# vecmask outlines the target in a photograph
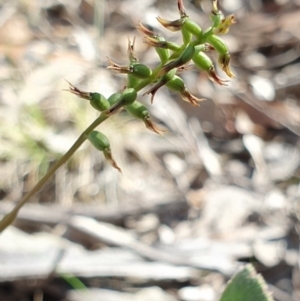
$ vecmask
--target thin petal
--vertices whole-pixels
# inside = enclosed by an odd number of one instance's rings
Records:
[[[160,135],[163,135],[161,134],[168,131],[165,130],[160,128],[154,124],[151,120],[149,116],[147,117],[143,120],[147,128],[148,129]]]
[[[70,92],[75,95],[81,98],[88,100],[90,100],[90,92],[83,91],[79,89],[73,85],[69,82],[67,81],[69,85],[69,90],[65,90],[69,92]]]
[[[182,26],[182,20],[180,19],[174,21],[170,21],[162,18],[158,16],[157,19],[159,23],[167,29],[173,32],[175,32],[181,30]]]

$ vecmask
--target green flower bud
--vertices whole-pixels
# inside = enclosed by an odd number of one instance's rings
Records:
[[[222,39],[215,35],[211,35],[206,38],[206,42],[208,42],[219,54],[218,62],[221,68],[229,77],[233,78],[235,76],[234,75],[231,70],[229,65],[230,61],[230,57],[229,50],[226,44]]]
[[[98,93],[94,92],[96,93],[90,93],[90,103],[92,107],[101,112],[106,110],[110,108],[110,106],[111,106],[109,102],[102,94]]]
[[[194,22],[188,17],[184,19],[183,28],[189,32],[193,35],[197,37],[197,39],[201,38],[202,34],[202,30],[200,26]]]
[[[107,161],[115,168],[120,172],[121,172],[121,170],[113,158],[111,152],[110,143],[107,137],[102,133],[98,131],[93,131],[88,135],[88,139],[92,144],[93,146],[100,151],[102,151]]]
[[[136,99],[137,97],[137,91],[133,88],[129,88],[125,89],[122,93],[122,102],[124,106],[132,104]]]
[[[173,69],[168,72],[162,76],[162,80],[165,84],[166,83],[172,79],[176,74],[177,70],[175,69],[177,68]]]
[[[196,54],[195,54],[192,59],[196,66],[200,69],[205,71],[209,71],[212,67],[213,69],[213,64],[211,60],[205,53],[201,52],[200,52]]]
[[[198,102],[204,101],[204,99],[200,99],[194,96],[188,91],[186,86],[181,78],[176,75],[172,78],[172,79],[167,82],[166,85],[169,89],[174,91],[179,92],[183,100],[192,104],[193,105],[199,106]]]
[[[137,118],[142,120],[147,116],[149,115],[147,108],[141,103],[137,101],[136,100],[133,104],[126,106],[126,110],[132,115]]]
[[[109,104],[110,102],[110,107],[114,105],[119,102],[122,98],[122,93],[120,92],[115,92],[117,93],[113,93],[108,99]]]
[[[187,63],[192,59],[195,52],[195,46],[188,44],[186,48],[183,51],[178,58],[163,66],[163,67],[158,74],[158,76],[164,75],[165,74],[171,70],[175,68],[181,67],[181,66],[186,64]]]
[[[211,35],[207,37],[206,36],[205,42],[209,43],[219,54],[224,54],[228,52],[229,52],[229,50],[226,44],[222,39],[215,35]]]
[[[211,60],[205,53],[201,52],[199,52],[194,55],[192,60],[198,68],[202,70],[207,72],[209,79],[219,84],[220,85],[226,85],[228,81],[223,79],[219,78],[215,71],[214,65],[213,64]]]
[[[111,104],[109,102],[102,94],[95,92],[89,92],[83,91],[74,86],[70,83],[68,82],[70,87],[68,91],[77,96],[84,99],[89,100],[92,107],[101,112],[106,110],[110,108]]]
[[[121,108],[124,106],[130,105],[131,104],[136,100],[137,96],[137,91],[133,88],[126,88],[121,94],[121,95],[118,99],[118,101],[114,104],[107,110],[105,111],[106,115],[111,115],[115,113]],[[117,99],[117,96],[116,97]]]
[[[136,100],[133,104],[126,106],[126,110],[132,115],[138,119],[142,120],[145,124],[148,129],[158,134],[162,134],[160,133],[165,131],[161,129],[152,123],[148,110],[143,104],[137,101]]]
[[[152,74],[152,70],[147,66],[143,64],[137,63],[138,64],[134,64],[130,67],[132,71],[131,75],[139,79],[145,79],[149,78]]]
[[[175,75],[174,74],[173,78],[166,83],[166,86],[170,89],[177,92],[181,92],[185,87],[185,83],[184,82],[179,76]]]
[[[92,143],[94,147],[100,151],[104,151],[105,149],[109,149],[110,147],[110,143],[107,137],[102,133],[98,131],[92,131],[88,136],[88,140]]]

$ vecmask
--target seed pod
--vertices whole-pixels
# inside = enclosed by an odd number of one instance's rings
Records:
[[[188,44],[186,48],[183,51],[178,58],[172,61],[164,66],[163,67],[158,74],[158,76],[164,75],[165,74],[171,70],[175,68],[181,67],[181,66],[186,64],[187,63],[192,59],[195,52],[195,46]]]
[[[109,102],[102,94],[98,93],[94,92],[96,93],[90,93],[90,103],[92,107],[101,112],[106,110],[110,108],[110,104]]]
[[[201,52],[199,52],[194,55],[192,60],[198,68],[207,72],[209,79],[219,84],[220,85],[226,85],[228,81],[222,79],[216,74],[214,66],[211,60],[205,53]]]
[[[132,76],[133,76],[139,79],[145,79],[149,78],[152,74],[152,70],[147,66],[143,64],[138,63],[130,66]]]
[[[104,151],[105,149],[109,149],[110,147],[110,143],[107,137],[102,133],[98,131],[92,131],[88,136],[88,140],[92,143],[94,147],[100,151]]]
[[[142,120],[148,129],[158,134],[162,134],[160,133],[165,131],[161,129],[152,123],[148,110],[143,104],[137,101],[136,100],[133,104],[126,106],[126,110],[132,115],[138,119]]]

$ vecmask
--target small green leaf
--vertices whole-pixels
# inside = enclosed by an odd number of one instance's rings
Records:
[[[221,297],[220,301],[274,301],[274,300],[267,288],[265,281],[262,276],[257,273],[252,265],[248,264],[231,279],[228,283]]]

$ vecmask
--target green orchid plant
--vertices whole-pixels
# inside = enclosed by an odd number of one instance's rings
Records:
[[[109,59],[108,69],[120,74],[127,76],[127,81],[124,87],[107,98],[96,92],[85,92],[69,83],[69,91],[77,96],[90,102],[91,106],[101,113],[79,137],[68,151],[52,166],[47,173],[14,207],[11,212],[4,216],[0,223],[0,232],[9,226],[15,219],[19,211],[30,198],[41,189],[49,179],[76,151],[88,139],[92,145],[102,152],[109,163],[121,173],[120,168],[114,160],[108,138],[102,133],[95,129],[112,115],[116,114],[121,110],[125,110],[134,117],[143,121],[148,129],[160,135],[163,131],[153,123],[147,108],[137,100],[140,91],[149,86],[142,96],[151,95],[152,104],[156,93],[163,86],[173,91],[178,92],[183,100],[195,106],[204,100],[191,94],[180,76],[182,72],[189,70],[188,64],[192,62],[200,71],[204,71],[210,80],[220,85],[226,85],[227,81],[220,78],[217,73],[213,63],[206,53],[215,50],[218,54],[218,65],[232,79],[234,75],[230,68],[230,56],[228,46],[219,36],[227,33],[230,27],[235,21],[234,15],[224,17],[223,13],[218,9],[217,0],[212,0],[211,26],[204,31],[187,14],[182,0],[178,0],[179,19],[172,21],[157,17],[158,22],[167,29],[173,32],[180,32],[182,36],[182,45],[171,42],[150,30],[141,23],[137,23],[137,29],[144,37],[144,42],[154,48],[158,55],[160,62],[156,67],[152,69],[146,65],[139,62],[134,51],[134,41],[128,41],[128,65],[121,66]]]

